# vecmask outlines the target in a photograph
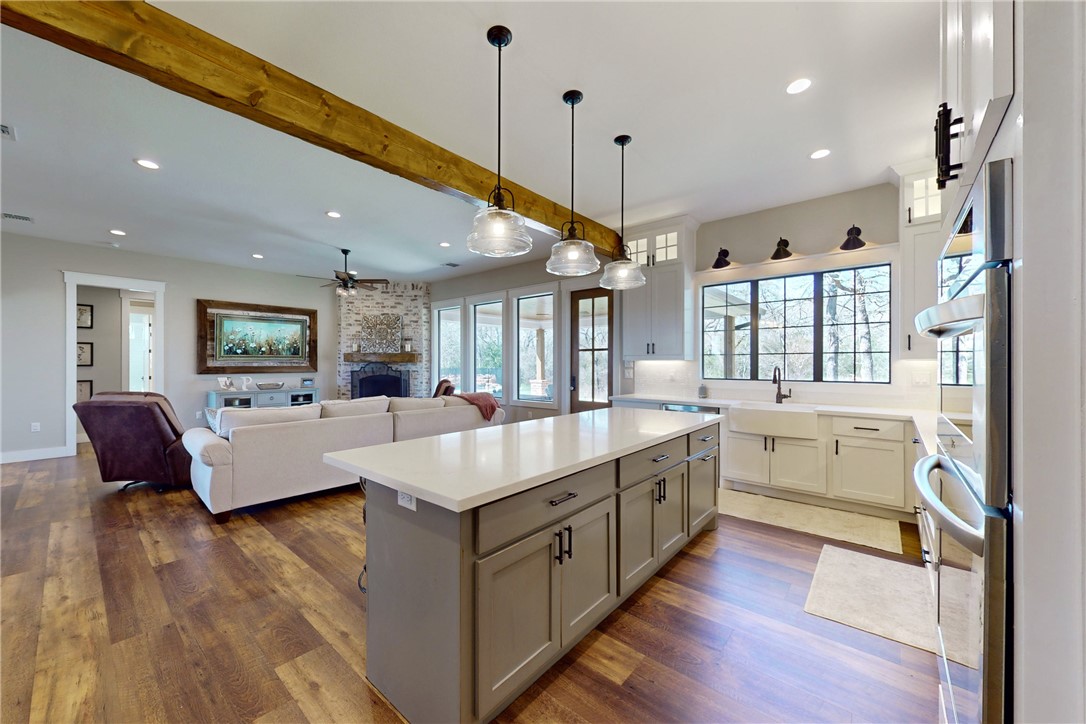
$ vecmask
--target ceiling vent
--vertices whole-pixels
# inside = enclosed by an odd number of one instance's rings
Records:
[[[16,132],[14,126],[10,126],[5,124],[0,124],[0,135],[6,140],[17,140]]]
[[[3,219],[8,220],[30,223],[34,223],[34,219],[28,216],[3,212],[2,215]]]
[[[460,263],[448,262],[443,264],[443,266],[451,268],[456,268],[460,266]]]

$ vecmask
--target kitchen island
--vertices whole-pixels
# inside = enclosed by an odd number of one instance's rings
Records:
[[[325,454],[325,461],[367,479],[367,678],[408,719],[412,721],[485,721],[496,715],[699,532],[716,527],[719,428],[717,415],[613,408]]]

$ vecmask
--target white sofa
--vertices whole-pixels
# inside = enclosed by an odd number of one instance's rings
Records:
[[[349,401],[331,401],[291,408],[237,409],[207,410],[211,428],[196,428],[185,431],[181,441],[192,457],[191,476],[193,490],[219,522],[225,522],[234,509],[359,482],[357,477],[323,462],[324,453],[501,424],[506,414],[500,407],[487,422],[477,408],[459,397],[425,399],[403,398],[366,398]]]

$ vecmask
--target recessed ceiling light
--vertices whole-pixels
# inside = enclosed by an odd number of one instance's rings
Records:
[[[325,213],[329,217],[335,219],[341,218],[341,212],[330,210]]]
[[[786,91],[789,94],[798,94],[808,89],[811,85],[811,81],[806,78],[801,78],[794,81],[787,86]]]
[[[439,246],[443,248],[447,248],[451,246],[452,245],[448,242],[441,242],[440,241]]]
[[[118,229],[111,229],[109,233],[110,233],[117,236],[125,236],[126,232],[122,230]]]
[[[252,258],[257,259],[264,259],[263,255],[258,253],[254,253],[253,255],[252,253]]]
[[[827,149],[820,149],[810,154],[810,159],[821,159],[827,157],[831,152]]]
[[[157,163],[151,160],[147,159],[135,159],[135,163],[140,166],[146,169],[153,170],[157,170],[161,167]]]

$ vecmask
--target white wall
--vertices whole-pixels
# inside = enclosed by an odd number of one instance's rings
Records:
[[[196,298],[201,298],[317,309],[318,361],[317,380],[323,394],[334,398],[338,342],[336,296],[313,280],[130,252],[4,233],[0,238],[0,349],[4,350],[0,375],[0,454],[9,457],[12,452],[61,448],[65,443],[64,357],[65,293],[63,270],[161,281],[166,283],[163,387],[183,423],[189,427],[204,424],[195,415],[204,408],[206,391],[215,385],[215,375],[196,375]],[[296,382],[299,375],[262,374],[253,378]],[[30,433],[30,422],[41,422],[40,433]]]

